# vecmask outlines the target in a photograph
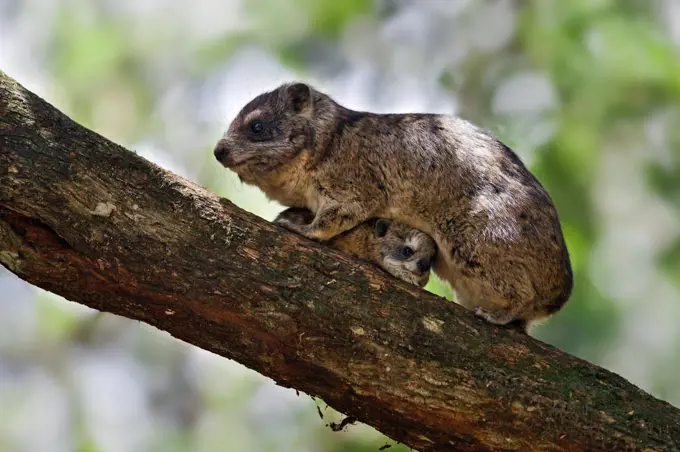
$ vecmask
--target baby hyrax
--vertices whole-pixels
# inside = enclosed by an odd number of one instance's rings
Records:
[[[395,277],[424,288],[429,279],[431,266],[436,254],[437,249],[434,240],[426,234],[416,229],[411,228],[402,223],[393,222],[383,219],[371,219],[324,242],[332,247],[366,261],[371,261],[378,264],[381,268]],[[274,222],[288,221],[298,225],[309,224],[315,217],[314,213],[305,208],[289,208],[280,213]]]
[[[435,240],[438,250],[433,269],[436,274],[450,283],[455,292],[457,301],[492,323],[517,326],[557,312],[569,298],[572,288],[572,269],[557,211],[549,194],[514,153],[493,135],[458,117],[434,114],[379,114],[351,110],[337,103],[330,97],[302,83],[285,84],[250,101],[240,112],[214,150],[216,158],[246,183],[258,186],[269,198],[288,206],[309,208],[316,215],[310,224],[300,225],[281,219],[278,223],[309,238],[327,240],[372,218],[386,218],[423,231]]]

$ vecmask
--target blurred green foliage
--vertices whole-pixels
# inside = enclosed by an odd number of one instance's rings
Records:
[[[680,52],[662,27],[657,2],[601,0],[528,0],[516,3],[517,29],[509,41],[493,51],[470,50],[455,68],[443,68],[439,77],[440,85],[460,97],[462,116],[493,130],[512,146],[512,122],[492,109],[493,92],[505,77],[520,67],[547,76],[559,99],[558,107],[544,114],[554,123],[555,132],[534,150],[531,168],[548,189],[559,210],[576,277],[572,301],[556,316],[531,332],[540,339],[599,364],[615,349],[626,308],[602,290],[594,275],[592,252],[605,235],[607,220],[597,199],[605,152],[650,152],[646,132],[651,116],[660,115],[669,123],[665,145],[669,154],[662,159],[638,155],[647,191],[665,201],[675,219],[680,217]],[[203,81],[245,45],[256,44],[268,49],[285,65],[301,74],[311,70],[305,47],[312,42],[336,43],[355,20],[368,18],[378,24],[386,20],[391,8],[378,8],[371,0],[255,0],[246,3],[247,25],[188,44],[183,37],[159,32],[142,41],[124,15],[112,13],[104,2],[58,2],[46,63],[58,107],[82,124],[128,146],[164,130],[154,113],[163,96],[179,80]],[[220,393],[216,391],[200,395],[204,408],[226,424],[223,434],[241,438],[240,444],[259,445],[257,450],[276,450],[278,438],[242,439],[248,422],[240,419],[258,385],[247,383]],[[368,452],[393,442],[378,435],[353,435],[329,432],[310,399],[307,410],[295,418],[321,448],[314,450]],[[49,297],[37,295],[39,326],[35,343],[67,344],[82,336],[82,317]],[[210,149],[214,136],[186,150],[185,162],[205,159],[197,181],[255,212],[263,211],[264,201],[224,184],[227,177],[212,161]],[[661,363],[647,389],[662,398],[678,393],[675,388],[680,375],[680,361]],[[680,238],[676,238],[654,258],[664,277],[680,290]],[[191,427],[166,433],[158,442],[158,450],[185,451],[194,450]],[[158,344],[134,347],[131,352],[140,363],[153,367],[166,365]],[[83,423],[78,429],[77,451],[86,452],[101,451]],[[426,289],[452,299],[451,290],[434,277]],[[143,26],[161,28],[162,17]],[[389,452],[404,452],[407,448],[394,445]],[[175,78],[161,76],[170,70],[179,73]],[[0,428],[0,449],[4,449],[3,436]]]

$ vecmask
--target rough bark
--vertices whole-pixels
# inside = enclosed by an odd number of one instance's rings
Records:
[[[322,398],[331,406],[420,451],[471,450],[680,450],[680,410],[656,399],[616,375],[527,336],[484,323],[456,305],[392,278],[374,267],[276,227],[196,185],[162,169],[77,124],[0,72],[0,261],[9,270],[30,283],[87,306],[149,323],[184,341],[239,362],[284,385]]]

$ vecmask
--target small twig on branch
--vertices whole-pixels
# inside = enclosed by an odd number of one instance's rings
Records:
[[[333,430],[333,431],[338,432],[343,430],[347,425],[351,425],[356,423],[358,420],[355,418],[350,416],[346,416],[340,423],[332,422],[327,425]]]

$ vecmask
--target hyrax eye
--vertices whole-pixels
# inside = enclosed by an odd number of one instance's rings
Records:
[[[402,249],[402,256],[406,259],[407,259],[413,256],[414,252],[414,250],[410,247],[407,246]]]
[[[249,130],[252,134],[257,135],[261,134],[264,130],[264,125],[262,121],[258,120],[253,120],[249,125]]]

